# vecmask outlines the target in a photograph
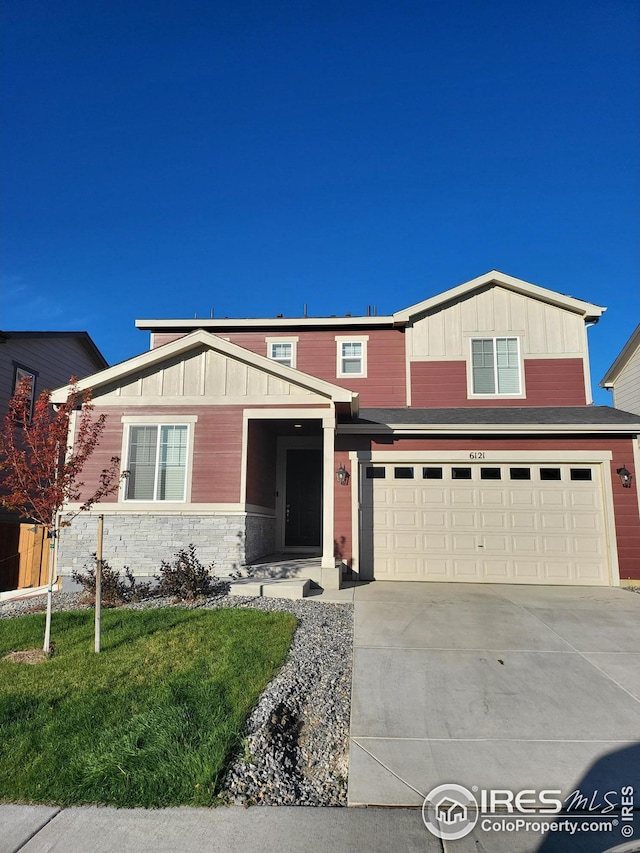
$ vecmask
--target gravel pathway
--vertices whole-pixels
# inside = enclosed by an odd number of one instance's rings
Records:
[[[169,606],[216,608],[223,607],[247,607],[269,611],[289,612],[296,616],[299,622],[287,660],[279,673],[267,687],[247,722],[242,753],[232,761],[223,786],[231,802],[239,804],[347,806],[348,746],[352,659],[353,605],[328,603],[306,599],[294,600],[234,597],[217,597],[176,605],[169,599],[153,599],[123,606],[133,609]],[[0,604],[0,618],[8,618],[44,610],[44,597]],[[81,593],[55,593],[54,608],[56,612],[82,608]]]

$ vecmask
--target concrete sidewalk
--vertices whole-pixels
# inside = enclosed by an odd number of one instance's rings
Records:
[[[623,844],[619,832],[544,835],[536,832],[485,832],[478,827],[469,835],[457,841],[440,841],[428,832],[423,823],[419,809],[273,807],[199,809],[123,810],[93,807],[61,809],[38,806],[20,806],[0,805],[0,853],[304,853],[389,853],[533,853],[637,853],[640,849],[637,842]]]
[[[0,806],[0,853],[142,853],[286,853],[333,853],[358,850],[380,853],[396,850],[406,853],[442,853],[442,844],[425,829],[419,810],[274,807],[195,809],[183,808],[152,810],[135,810],[88,807],[61,809],[33,806]]]

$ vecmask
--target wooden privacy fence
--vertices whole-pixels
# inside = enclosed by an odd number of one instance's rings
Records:
[[[0,523],[0,591],[42,586],[48,582],[49,544],[44,526],[25,523]]]

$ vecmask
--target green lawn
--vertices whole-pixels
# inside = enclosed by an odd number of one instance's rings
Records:
[[[52,632],[55,656],[35,666],[1,659],[10,651],[41,646],[45,619],[39,615],[0,620],[0,802],[34,802],[58,804],[102,803],[123,807],[185,805],[209,805],[215,802],[226,760],[239,745],[244,722],[267,683],[279,669],[287,653],[297,621],[289,614],[233,609],[195,610],[167,608],[143,611],[109,610],[102,613],[102,653],[93,653],[93,611],[54,614]]]

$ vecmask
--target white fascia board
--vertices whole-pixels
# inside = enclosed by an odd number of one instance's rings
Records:
[[[416,315],[437,307],[482,287],[493,284],[583,315],[585,319],[597,320],[604,312],[606,308],[562,294],[493,270],[483,275],[427,299],[398,312],[394,313],[393,318],[398,322],[407,322]]]
[[[342,424],[337,427],[337,434],[387,434],[410,435],[427,433],[452,435],[459,434],[463,435],[478,434],[527,434],[538,433],[551,434],[564,433],[619,434],[632,436],[640,432],[640,423],[627,425],[561,424],[554,425],[550,424],[444,424],[440,425],[428,424],[387,424],[377,424],[370,426],[358,424]]]
[[[277,318],[212,319],[197,319],[193,320],[185,319],[172,320],[162,319],[141,319],[135,321],[135,326],[142,330],[158,331],[164,329],[173,330],[192,329],[196,327],[211,331],[218,329],[227,330],[236,328],[240,330],[250,328],[277,329],[293,327],[308,328],[342,326],[350,327],[369,326],[393,326],[396,321],[394,316],[354,316],[348,317]]]
[[[356,408],[358,395],[353,392],[272,360],[203,330],[199,329],[174,341],[143,353],[114,366],[79,380],[76,386],[79,392],[96,389],[104,385],[124,378],[140,370],[154,365],[203,345],[292,383],[306,388],[330,399],[335,402],[345,402]],[[53,391],[49,399],[53,404],[65,402],[71,386],[67,385]]]
[[[611,366],[599,384],[602,388],[612,388],[616,381],[620,372],[626,365],[640,345],[640,323],[636,328]]]

